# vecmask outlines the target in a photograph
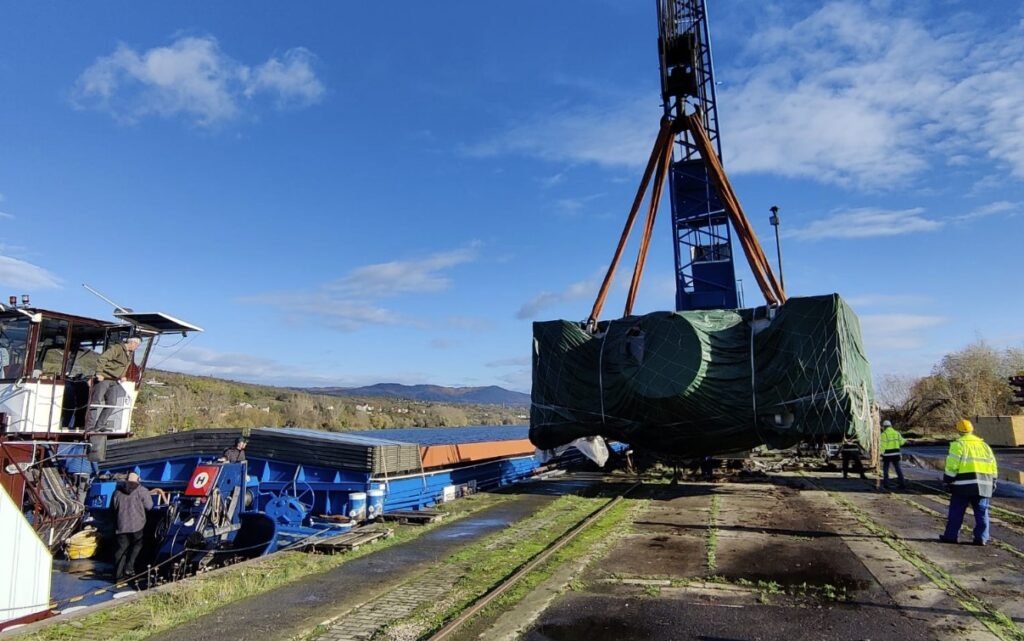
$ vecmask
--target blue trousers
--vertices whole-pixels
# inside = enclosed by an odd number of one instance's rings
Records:
[[[950,502],[946,527],[943,537],[949,540],[956,540],[963,522],[967,506],[971,505],[975,520],[975,527],[973,533],[974,542],[988,542],[990,525],[989,510],[990,499],[986,497],[952,495]]]
[[[887,458],[883,457],[883,485],[887,487],[888,486],[890,465],[894,468],[901,488],[905,488],[905,481],[901,467],[901,460],[898,458]]]

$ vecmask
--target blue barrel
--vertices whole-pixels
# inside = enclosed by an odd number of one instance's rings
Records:
[[[363,492],[353,492],[348,494],[348,517],[354,521],[359,522],[366,520],[367,504],[367,495]]]
[[[370,489],[367,493],[367,519],[372,520],[382,516],[384,507],[384,490],[380,489]]]

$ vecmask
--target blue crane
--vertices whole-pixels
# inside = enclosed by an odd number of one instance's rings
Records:
[[[729,219],[710,179],[707,165],[701,156],[690,129],[675,129],[673,158],[669,166],[669,179],[676,276],[676,310],[729,309],[739,307]],[[721,149],[716,90],[705,0],[658,0],[659,50],[662,95],[665,117],[673,122],[689,113],[699,114],[708,137],[720,162]]]
[[[660,68],[664,111],[659,130],[622,233],[585,326],[594,333],[614,277],[650,186],[647,212],[623,316],[632,315],[650,245],[654,223],[664,184],[669,183],[675,253],[677,311],[735,308],[739,307],[732,240],[734,231],[767,306],[776,307],[786,302],[786,295],[780,279],[775,274],[722,166],[717,105],[705,0],[658,0]]]

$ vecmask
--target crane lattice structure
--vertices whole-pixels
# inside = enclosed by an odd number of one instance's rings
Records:
[[[671,202],[676,274],[676,310],[711,309],[731,309],[739,306],[733,257],[731,231],[726,212],[709,178],[707,165],[701,157],[691,132],[686,129],[676,129],[673,158],[669,168],[669,190]],[[716,89],[707,14],[705,0],[658,0],[659,51],[663,105],[666,118],[675,121],[689,114],[697,113],[720,161],[721,149]]]
[[[614,277],[650,186],[648,206],[623,316],[631,316],[648,254],[656,215],[666,179],[671,196],[677,282],[676,309],[680,311],[711,309],[734,309],[739,306],[732,247],[733,230],[768,306],[777,307],[786,301],[786,292],[777,278],[722,166],[715,90],[705,5],[704,0],[658,0],[659,34],[664,112],[657,136],[622,233],[585,326],[594,333]]]

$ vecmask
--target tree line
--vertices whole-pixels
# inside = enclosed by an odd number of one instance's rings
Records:
[[[299,427],[337,431],[418,427],[453,427],[471,425],[505,425],[526,423],[526,407],[422,402],[385,397],[361,398],[310,394],[303,391],[241,383],[220,379],[152,370],[147,373],[133,415],[134,433],[144,436],[191,429],[215,427]]]
[[[1013,403],[1013,391],[1008,382],[1008,378],[1024,371],[1024,348],[997,349],[981,339],[962,349],[944,356],[926,376],[885,375],[876,382],[876,394],[883,419],[892,420],[894,424],[925,434],[950,432],[958,419],[978,416],[1008,416],[1022,413],[1022,408]]]

